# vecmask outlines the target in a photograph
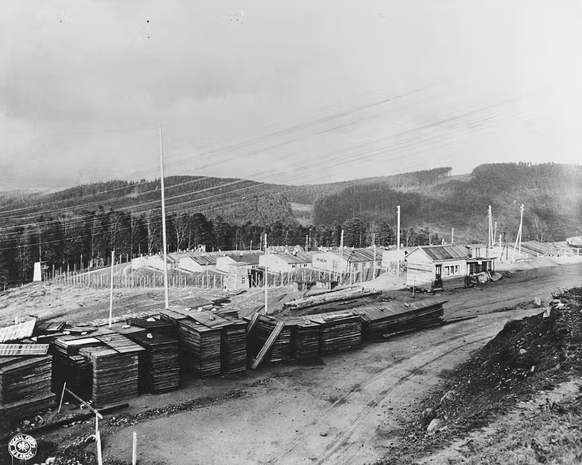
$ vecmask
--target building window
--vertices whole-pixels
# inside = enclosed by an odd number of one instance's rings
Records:
[[[246,279],[245,277],[241,277],[241,284],[245,284],[246,283]]]
[[[456,275],[460,274],[460,266],[458,265],[453,265],[449,266],[444,266],[444,274],[445,276]]]

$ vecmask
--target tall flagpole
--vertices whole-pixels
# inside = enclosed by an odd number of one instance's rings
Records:
[[[165,301],[165,309],[169,309],[168,281],[167,258],[166,224],[165,203],[165,196],[163,154],[163,141],[162,126],[160,123],[160,130],[159,134],[160,138],[160,161],[161,183],[161,193],[162,215],[162,229],[163,249],[164,271],[164,279]]]
[[[400,239],[401,241],[400,234],[400,207],[398,204],[397,209],[397,266],[396,275],[399,276],[400,262]]]
[[[264,281],[264,298],[265,314],[268,315],[268,276],[267,269],[268,271],[268,266],[267,259],[268,261],[267,253],[268,255],[267,246],[267,233],[265,233],[264,236],[265,258]]]
[[[116,251],[112,250],[111,255],[111,271],[110,292],[110,298],[109,319],[109,329],[111,329],[112,325],[113,303],[113,296],[114,274],[114,270],[115,252]]]
[[[521,204],[520,209],[520,222],[518,232],[516,237],[516,241],[514,247],[512,255],[512,263],[514,262],[515,256],[515,251],[519,243],[519,258],[521,258],[521,246],[522,230],[523,218],[524,204]]]

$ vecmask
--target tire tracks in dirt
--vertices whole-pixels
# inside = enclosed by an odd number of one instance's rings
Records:
[[[354,440],[354,436],[364,436],[366,442],[370,442],[378,425],[370,425],[370,417],[382,402],[416,376],[422,376],[424,368],[432,366],[430,376],[434,376],[445,367],[458,363],[457,356],[454,361],[448,362],[449,358],[463,346],[467,347],[492,338],[500,328],[488,325],[476,332],[470,327],[464,331],[441,341],[422,351],[408,358],[402,359],[366,380],[356,384],[347,392],[335,401],[324,414],[319,416],[301,435],[297,437],[278,454],[263,462],[268,464],[287,463],[296,463],[298,449],[306,444],[323,441],[318,432],[322,425],[337,423],[345,417],[345,412],[341,407],[359,392],[367,391],[365,405],[350,421],[350,425],[342,430],[337,436],[318,453],[317,460],[310,460],[311,463],[323,464],[328,463],[353,465],[355,456],[361,453],[361,444]],[[390,401],[404,400],[408,391],[405,389]],[[404,404],[410,405],[410,398]],[[367,435],[361,434],[369,430]],[[435,367],[435,362],[441,362]],[[383,384],[388,380],[389,385]]]

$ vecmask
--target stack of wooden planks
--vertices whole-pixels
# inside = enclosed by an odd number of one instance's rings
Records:
[[[191,318],[201,324],[213,329],[221,329],[221,369],[223,373],[232,373],[246,370],[246,325],[244,321],[238,319],[238,314],[231,311],[213,312],[208,311],[204,312],[197,312],[191,315]]]
[[[80,354],[86,357],[91,361],[93,378],[92,387],[92,399],[95,405],[100,407],[138,396],[139,355],[144,349],[127,338],[117,333],[111,333],[95,336],[102,344],[96,347],[86,347],[80,350]]]
[[[265,358],[266,361],[274,362],[281,361],[286,361],[290,360],[292,356],[291,335],[291,326],[285,325],[282,329],[274,342]],[[248,336],[252,339],[253,349],[254,353],[261,349],[273,331],[280,320],[266,315],[260,315],[253,332]]]
[[[284,308],[297,309],[303,309],[330,303],[347,301],[367,297],[375,296],[381,294],[381,291],[371,290],[367,290],[360,287],[350,287],[352,288],[337,289],[329,292],[319,293],[315,295],[292,300],[283,304]]]
[[[30,320],[5,327],[0,327],[0,343],[3,343],[13,341],[19,341],[32,336],[36,325],[36,319],[32,319]]]
[[[309,320],[305,319],[297,319],[298,321],[293,320],[287,321],[286,319],[286,324],[291,325],[292,331],[292,336],[293,356],[298,360],[305,360],[319,357],[320,347],[320,325]]]
[[[246,321],[240,319],[228,317],[224,319],[229,323],[222,328],[221,347],[221,366],[223,373],[228,374],[245,371],[247,367]]]
[[[139,388],[140,392],[160,393],[170,391],[178,388],[180,377],[178,359],[178,341],[165,334],[160,334],[154,331],[150,332],[137,331],[126,335],[130,339],[145,349],[140,355],[139,364]]]
[[[27,419],[52,407],[55,397],[51,390],[51,355],[33,356],[22,355],[11,357],[0,356],[0,413],[4,426],[8,426],[16,420],[21,419]]]
[[[187,314],[173,310],[166,309],[160,311],[160,318],[164,321],[169,322],[172,326],[171,336],[180,341],[180,333],[179,322],[189,318]]]
[[[444,312],[443,306],[447,301],[421,301],[412,303],[392,302],[388,304],[360,307],[353,310],[362,316],[363,324],[363,331],[366,338],[371,339],[402,332],[426,328],[442,324],[442,319]]]
[[[180,339],[179,344],[183,368],[188,372],[196,376],[205,377],[220,374],[221,366],[221,328],[211,328],[199,322],[188,318],[179,321]]]
[[[153,332],[171,337],[174,335],[173,329],[174,327],[173,323],[167,320],[160,317],[151,317],[147,318],[130,318],[126,321],[129,325],[145,329],[149,332]]]
[[[220,309],[216,311],[194,311],[186,309],[161,310],[160,315],[162,319],[171,323],[177,328],[180,354],[179,358],[180,364],[184,371],[196,376],[205,377],[223,373],[233,373],[246,370],[247,358],[246,322],[239,318],[236,309]]]
[[[323,356],[353,349],[360,346],[362,339],[362,321],[360,316],[350,311],[343,311],[307,316],[309,320],[319,325],[320,333],[320,354]]]
[[[212,312],[219,316],[225,318],[229,319],[228,318],[237,320],[239,319],[239,315],[238,311],[234,308],[222,308]]]
[[[91,362],[87,358],[80,354],[80,350],[85,347],[90,347],[99,346],[102,344],[100,340],[93,337],[66,335],[56,339],[51,346],[51,352],[53,356],[52,367],[52,380],[51,384],[53,393],[60,395],[62,391],[63,383],[67,383],[67,388],[83,399],[87,401],[91,399],[93,378]]]

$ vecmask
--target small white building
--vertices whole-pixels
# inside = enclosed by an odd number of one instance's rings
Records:
[[[406,284],[411,287],[426,289],[440,289],[444,288],[449,289],[465,286],[468,273],[467,262],[469,258],[465,248],[453,245],[434,245],[430,246],[419,246],[415,248],[406,256],[407,266],[407,273]]]
[[[133,258],[131,264],[131,269],[136,270],[147,266],[147,262],[148,256],[141,256],[139,257]]]
[[[250,286],[250,272],[248,266],[244,263],[239,263],[235,262],[228,264],[227,275],[224,282],[224,287],[229,290],[248,289]]]
[[[324,252],[317,252],[313,254],[312,261],[312,268],[319,270],[335,273],[362,272],[375,267],[379,269],[382,262],[382,253],[376,250],[370,248],[362,249],[357,249],[345,248],[342,250],[331,250]]]
[[[177,254],[178,266],[179,268],[193,272],[202,272],[216,269],[217,259],[218,255],[208,253],[201,251],[194,252],[188,252]]]
[[[249,269],[257,268],[259,265],[259,253],[241,253],[228,253],[222,256],[217,257],[216,262],[216,269],[225,272],[229,273],[229,265],[234,264],[240,264],[245,266]]]
[[[259,266],[264,268],[265,264],[270,272],[291,272],[311,267],[313,253],[309,252],[296,251],[278,252],[273,253],[271,252],[266,255],[259,255]]]

